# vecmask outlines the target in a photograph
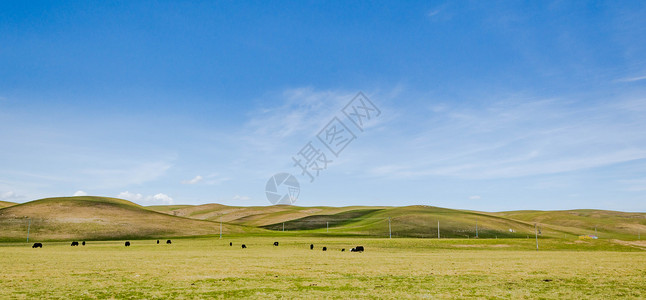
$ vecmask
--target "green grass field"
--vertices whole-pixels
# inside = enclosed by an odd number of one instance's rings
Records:
[[[540,239],[541,251],[534,251],[534,239],[433,239],[321,238],[285,236],[271,237],[225,237],[173,239],[173,245],[156,245],[154,240],[133,240],[131,247],[125,248],[122,241],[90,242],[87,246],[70,247],[68,242],[47,242],[42,249],[33,249],[26,243],[0,243],[0,288],[3,298],[31,299],[36,298],[250,298],[389,298],[393,299],[422,298],[584,298],[608,299],[617,297],[640,299],[646,298],[646,250],[601,240],[588,241]],[[365,253],[340,252],[357,244],[367,248]],[[249,249],[240,249],[240,243],[245,243]],[[309,243],[315,243],[315,250],[309,250]],[[280,247],[272,246],[273,241],[280,241]],[[322,246],[329,247],[327,252],[320,251]]]

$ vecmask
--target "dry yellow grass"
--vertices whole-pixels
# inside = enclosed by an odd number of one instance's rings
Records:
[[[0,210],[0,222],[2,229],[0,237],[5,240],[25,240],[28,224],[28,219],[31,219],[30,239],[35,241],[52,240],[103,240],[107,239],[188,236],[216,234],[220,233],[220,223],[178,217],[152,211],[130,202],[120,199],[97,197],[68,197],[64,198],[50,198],[13,206]],[[263,230],[229,224],[223,224],[223,231],[229,233],[259,232]]]
[[[3,208],[15,205],[16,203],[4,201],[0,201],[0,209]]]

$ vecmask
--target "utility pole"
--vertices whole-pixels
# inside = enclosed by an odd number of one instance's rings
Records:
[[[326,221],[326,232],[330,233],[329,232],[329,221]]]
[[[285,230],[285,224],[283,221],[282,228],[283,233]]]
[[[477,219],[476,222],[476,238],[478,238],[478,228]]]
[[[440,223],[439,219],[437,224],[438,235],[438,239],[440,239]]]
[[[27,244],[29,241],[30,228],[31,222],[31,218],[29,218],[28,228],[27,239]]]
[[[539,249],[538,240],[538,234],[537,225],[535,222],[535,229],[536,245],[536,251],[540,250]]]
[[[392,236],[391,225],[391,220],[389,216],[388,220],[389,228],[389,237],[391,240]]]
[[[222,222],[220,218],[220,234],[219,239],[223,238],[222,237]]]

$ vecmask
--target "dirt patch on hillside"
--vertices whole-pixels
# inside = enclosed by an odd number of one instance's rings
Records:
[[[614,239],[610,241],[611,242],[626,246],[629,246],[637,248],[644,250],[646,250],[646,240],[644,241],[638,240],[640,241],[626,241]]]

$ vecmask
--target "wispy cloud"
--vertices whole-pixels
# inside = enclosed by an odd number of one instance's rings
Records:
[[[148,205],[160,204],[169,205],[174,203],[174,199],[167,195],[162,193],[158,193],[154,195],[145,196],[140,193],[132,193],[128,191],[120,192],[116,197],[134,202],[139,204]]]
[[[85,196],[89,195],[85,192],[81,190],[76,191],[73,195],[74,196]]]
[[[199,175],[198,175],[193,178],[189,180],[184,180],[180,183],[185,184],[191,185],[196,184],[202,181],[203,179],[203,177]]]
[[[246,196],[235,195],[232,199],[235,200],[241,200],[243,201],[252,199],[250,197]]]
[[[234,145],[237,153],[237,161],[232,163],[241,165],[235,167],[236,172],[242,172],[242,170],[251,170],[255,176],[263,177],[268,176],[292,164],[290,157],[298,152],[303,146],[316,137],[317,133],[336,115],[342,115],[341,110],[360,91],[330,90],[319,90],[309,87],[288,89],[266,96],[273,101],[267,101],[271,106],[266,105],[249,113],[248,120],[240,131],[235,132],[235,136],[231,137],[229,144]],[[363,91],[370,98],[371,92]],[[378,126],[377,121],[369,126]]]
[[[453,16],[454,15],[450,12],[448,10],[449,2],[442,4],[431,9],[426,12],[426,17],[434,21],[445,21],[450,20]]]
[[[339,111],[357,92],[325,90],[317,90],[307,87],[303,88],[288,89],[282,92],[278,95],[270,96],[276,98],[279,105],[274,107],[265,107],[255,111],[250,114],[250,118],[245,127],[257,135],[266,136],[279,139],[287,138],[299,134],[310,134],[315,131],[318,126],[327,121],[328,117]]]
[[[13,200],[19,197],[18,196],[14,191],[5,191],[7,192],[0,193],[0,200],[4,201]]]
[[[452,107],[442,111],[434,111],[431,118],[435,121],[422,125],[415,139],[399,140],[398,148],[403,152],[395,152],[389,157],[382,159],[390,163],[372,167],[370,171],[372,175],[393,178],[421,178],[431,176],[442,176],[471,179],[508,178],[575,171],[599,167],[646,158],[646,136],[640,128],[646,128],[646,122],[637,111],[623,109],[622,102],[609,104],[574,105],[567,101],[544,100],[525,102],[502,102],[490,104],[476,111],[457,107]]]
[[[427,14],[428,17],[432,17],[435,16],[441,12],[441,9],[433,9],[435,10],[430,10]]]
[[[636,77],[629,77],[618,79],[617,78],[616,82],[634,82],[644,80],[646,80],[646,76],[638,76]]]

